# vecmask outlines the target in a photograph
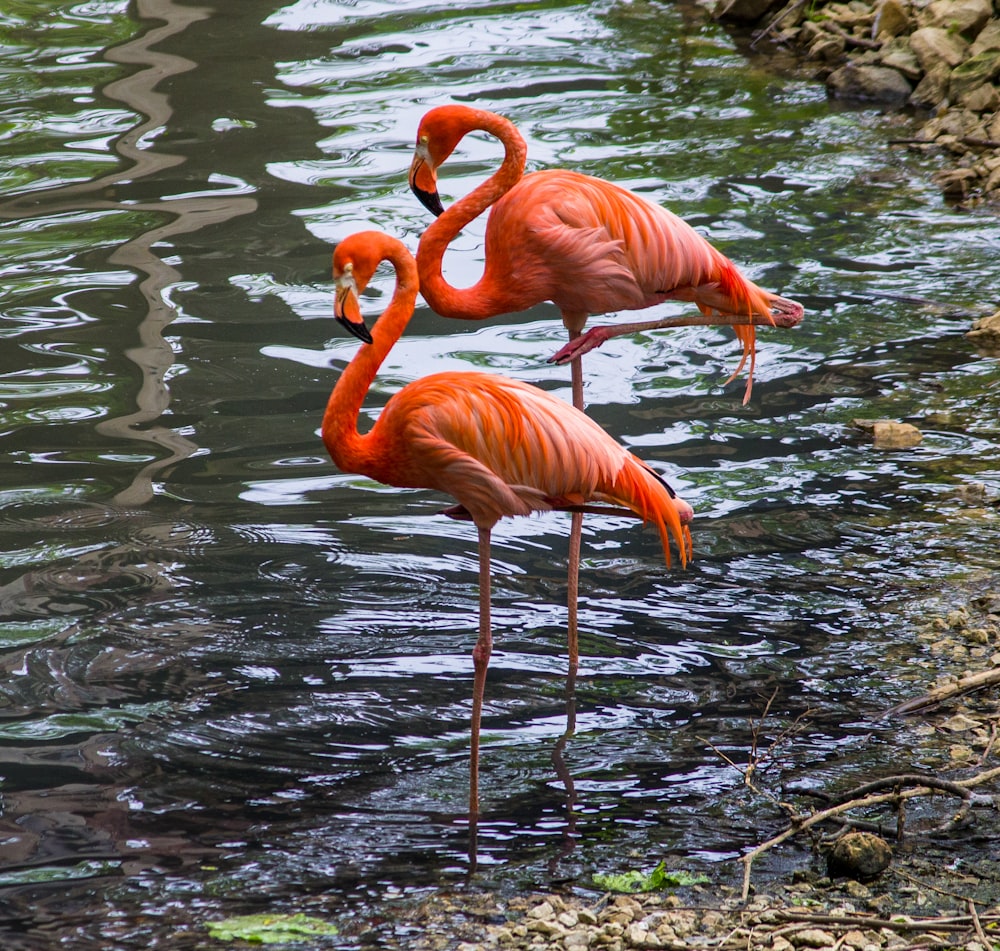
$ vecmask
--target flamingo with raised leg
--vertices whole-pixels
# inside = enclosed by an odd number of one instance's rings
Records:
[[[693,511],[653,469],[618,444],[584,413],[530,384],[476,371],[439,373],[411,382],[389,399],[366,435],[358,432],[358,418],[365,398],[383,360],[404,331],[414,311],[418,282],[416,261],[400,241],[379,231],[355,233],[339,243],[333,255],[336,319],[365,344],[341,374],[329,398],[322,424],[322,439],[333,461],[343,472],[358,473],[392,486],[440,490],[458,502],[443,514],[473,521],[479,533],[479,631],[475,646],[470,771],[470,818],[478,815],[478,772],[480,726],[486,675],[492,647],[490,615],[490,531],[502,517],[559,509],[586,510],[594,503],[620,507],[657,527],[668,567],[672,535],[683,566],[691,555],[689,523]],[[395,267],[396,283],[390,303],[369,332],[361,315],[359,296],[383,260]]]
[[[744,404],[750,400],[756,351],[755,325],[794,327],[804,317],[802,304],[764,290],[745,277],[732,262],[678,216],[610,182],[568,170],[554,169],[524,174],[528,147],[512,122],[491,112],[459,104],[433,107],[420,122],[409,177],[410,188],[437,218],[420,238],[417,256],[421,292],[431,308],[444,317],[476,320],[525,310],[547,300],[558,306],[571,340],[549,362],[572,364],[573,405],[583,409],[582,378],[579,357],[614,337],[663,327],[731,324],[743,345],[743,357],[731,380],[750,362]],[[475,130],[485,131],[503,142],[506,154],[497,172],[445,211],[438,196],[437,171],[465,135]],[[472,288],[456,289],[443,280],[442,263],[446,248],[462,229],[489,207],[483,276]],[[589,314],[642,309],[667,301],[688,301],[697,304],[701,315],[597,327],[582,333]]]

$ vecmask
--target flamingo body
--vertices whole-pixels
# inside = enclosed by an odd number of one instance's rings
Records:
[[[416,380],[391,397],[366,437],[359,440],[345,439],[337,407],[327,413],[323,428],[323,439],[334,463],[343,471],[356,472],[397,487],[434,489],[451,495],[477,526],[492,528],[500,518],[600,502],[624,507],[657,526],[666,544],[672,531],[681,547],[682,562],[686,556],[681,516],[688,517],[688,507],[677,499],[654,471],[608,436],[596,423],[555,397],[531,385],[495,375],[473,372],[446,372]],[[669,565],[669,545],[664,548]]]

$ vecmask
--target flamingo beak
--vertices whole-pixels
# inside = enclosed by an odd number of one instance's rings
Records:
[[[354,278],[352,264],[347,264],[337,280],[335,293],[334,312],[335,319],[354,336],[367,344],[371,344],[373,340],[360,312],[357,286]]]
[[[430,160],[425,141],[419,141],[412,161],[409,176],[409,183],[411,190],[429,212],[437,216],[443,213],[444,209],[438,193],[435,168]]]

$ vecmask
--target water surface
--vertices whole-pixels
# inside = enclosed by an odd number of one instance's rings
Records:
[[[565,515],[503,522],[494,534],[494,650],[484,726],[483,805],[472,884],[501,889],[588,884],[592,872],[667,862],[732,881],[736,858],[781,821],[719,754],[745,764],[764,708],[772,735],[804,722],[769,765],[769,788],[791,779],[828,786],[914,763],[910,728],[878,719],[884,709],[929,685],[935,672],[918,630],[998,570],[998,512],[967,488],[1000,492],[1000,382],[996,360],[963,337],[973,315],[991,312],[1000,280],[999,219],[947,206],[930,183],[931,160],[891,149],[886,129],[901,118],[829,104],[821,86],[749,64],[700,8],[639,2],[333,2],[8,3],[2,30],[0,213],[6,238],[0,317],[0,418],[3,428],[0,602],[4,943],[89,940],[105,947],[201,947],[201,921],[249,911],[312,910],[343,922],[344,942],[396,897],[468,882],[467,740],[477,607],[475,530],[437,515],[446,499],[336,472],[317,437],[321,412],[337,374],[358,348],[331,321],[330,248],[358,228],[379,227],[415,246],[428,217],[405,183],[418,118],[435,103],[466,102],[506,113],[528,138],[530,168],[565,166],[614,179],[681,214],[765,287],[804,301],[808,318],[794,332],[762,331],[753,401],[742,407],[742,380],[724,385],[740,354],[729,331],[697,328],[616,339],[586,359],[586,398],[593,418],[672,480],[696,511],[694,563],[666,571],[655,533],[609,515],[586,519],[574,736],[565,740]],[[569,372],[544,363],[565,337],[553,306],[474,325],[443,321],[422,305],[371,391],[367,419],[404,383],[440,369],[490,369],[569,397]],[[487,176],[500,158],[495,142],[475,135],[445,165],[441,190],[450,201]],[[881,453],[851,422],[861,416],[913,421],[925,434],[917,448]],[[473,282],[482,264],[482,224],[457,238],[445,272],[459,285]],[[375,314],[392,291],[387,271],[363,302]]]

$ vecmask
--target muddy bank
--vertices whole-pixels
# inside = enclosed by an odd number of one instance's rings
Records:
[[[758,52],[779,49],[799,62],[838,99],[878,103],[887,109],[913,112],[918,124],[913,135],[899,136],[896,130],[886,130],[890,142],[898,147],[930,152],[940,157],[940,169],[933,178],[948,199],[967,204],[1000,204],[1000,2],[993,0],[851,0],[847,3],[813,0],[718,0],[712,14],[722,22],[753,33],[752,47]]]

